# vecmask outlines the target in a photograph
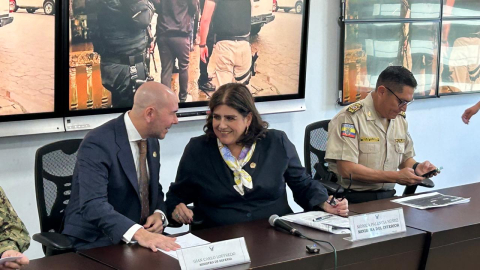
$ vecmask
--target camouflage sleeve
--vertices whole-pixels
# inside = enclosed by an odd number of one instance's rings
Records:
[[[8,250],[14,250],[18,251],[23,252],[29,247],[30,243],[30,239],[29,234],[25,226],[16,213],[5,194],[2,188],[0,186],[0,254]]]

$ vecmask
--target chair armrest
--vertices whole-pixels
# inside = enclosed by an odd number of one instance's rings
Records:
[[[322,183],[327,190],[329,194],[334,194],[337,190],[338,187],[338,193],[342,193],[344,192],[344,188],[340,186],[340,184],[334,182],[321,180],[317,180],[321,183]]]
[[[435,186],[434,182],[430,179],[428,178],[426,178],[418,185],[424,187],[431,188],[435,187]]]
[[[432,188],[435,186],[434,182],[430,179],[429,178],[425,178],[422,182],[417,185],[407,186],[406,186],[404,191],[403,196],[410,195],[414,194],[418,186],[420,186],[428,188]]]
[[[40,243],[44,246],[51,249],[61,251],[65,251],[72,250],[73,252],[73,244],[71,240],[66,236],[62,234],[53,232],[42,232],[44,233],[40,233],[34,234],[32,238],[36,241]]]

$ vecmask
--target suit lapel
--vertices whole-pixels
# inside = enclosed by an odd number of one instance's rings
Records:
[[[159,175],[160,165],[159,158],[160,160],[160,154],[158,140],[156,139],[147,139],[147,149],[148,151],[147,156],[147,160],[149,171],[150,178],[149,183],[150,205],[150,212],[156,208],[156,204],[158,196]]]
[[[117,156],[118,159],[125,174],[135,190],[139,199],[140,199],[139,194],[138,180],[131,148],[129,143],[124,120],[124,114],[117,118],[115,129],[116,142],[119,149]]]

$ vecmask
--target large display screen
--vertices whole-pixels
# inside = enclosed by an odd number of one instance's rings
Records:
[[[68,115],[85,114],[88,109],[96,112],[125,110],[131,107],[135,90],[146,81],[151,80],[167,85],[178,95],[181,108],[205,106],[216,89],[224,83],[237,82],[246,84],[257,101],[281,100],[295,98],[304,98],[305,58],[308,11],[308,1],[274,0],[207,0],[181,0],[171,1],[147,0],[72,0],[68,12],[68,70],[69,86]]]
[[[386,22],[384,23],[355,23],[346,25],[344,59],[343,103],[351,103],[363,98],[371,91],[375,89],[376,83],[379,75],[387,66],[396,65],[404,66],[411,70],[417,80],[418,86],[415,91],[415,96],[435,96],[436,92],[438,48],[438,22],[418,22],[408,23]]]
[[[344,34],[342,60],[343,64],[341,104],[348,104],[362,99],[370,92],[375,89],[376,81],[381,71],[392,65],[400,65],[409,69],[414,75],[418,83],[415,93],[415,98],[436,97],[442,95],[476,92],[480,91],[480,1],[475,0],[347,0],[343,6]]]
[[[40,117],[51,115],[55,110],[55,46],[56,20],[55,4],[53,0],[42,1],[24,0],[2,1],[0,8],[1,25],[0,30],[0,116],[2,121]]]
[[[441,9],[440,0],[346,0],[345,18],[348,20],[371,20],[394,19],[417,18],[440,18]]]
[[[476,92],[480,92],[480,1],[476,0],[444,0],[442,30],[441,47],[440,70],[439,95],[455,94]]]
[[[450,18],[458,17],[462,17],[466,18],[471,17],[480,17],[480,1],[476,0],[443,0],[443,17],[445,18],[452,17]]]

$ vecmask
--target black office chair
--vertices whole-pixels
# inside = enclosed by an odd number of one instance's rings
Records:
[[[304,147],[304,155],[305,165],[307,173],[311,175],[313,179],[320,181],[326,188],[330,196],[331,195],[337,193],[343,193],[344,191],[342,187],[337,182],[336,175],[328,170],[328,163],[325,162],[325,158],[327,141],[329,120],[323,120],[308,125],[305,130]]]
[[[418,186],[424,186],[422,187],[432,188],[435,186],[434,182],[430,179],[429,178],[425,178],[420,184],[416,185],[406,186],[403,193],[403,196],[410,195],[414,194],[415,193]]]
[[[35,184],[38,210],[40,222],[41,233],[34,234],[32,238],[36,241],[42,244],[43,250],[46,256],[55,255],[74,251],[71,240],[66,236],[61,234],[63,226],[64,211],[70,198],[72,177],[77,157],[77,151],[82,139],[72,139],[52,143],[39,148],[36,153],[35,162]]]
[[[315,122],[306,127],[305,133],[304,152],[307,171],[315,179],[319,179],[325,186],[330,194],[341,193],[345,192],[342,188],[338,188],[337,180],[335,174],[328,171],[328,164],[324,160],[326,151],[326,147],[328,135],[328,125],[331,120],[325,120],[321,121]],[[418,185],[406,186],[403,195],[413,195],[419,185],[424,187],[431,188],[435,186],[434,182],[430,179],[426,178]]]

